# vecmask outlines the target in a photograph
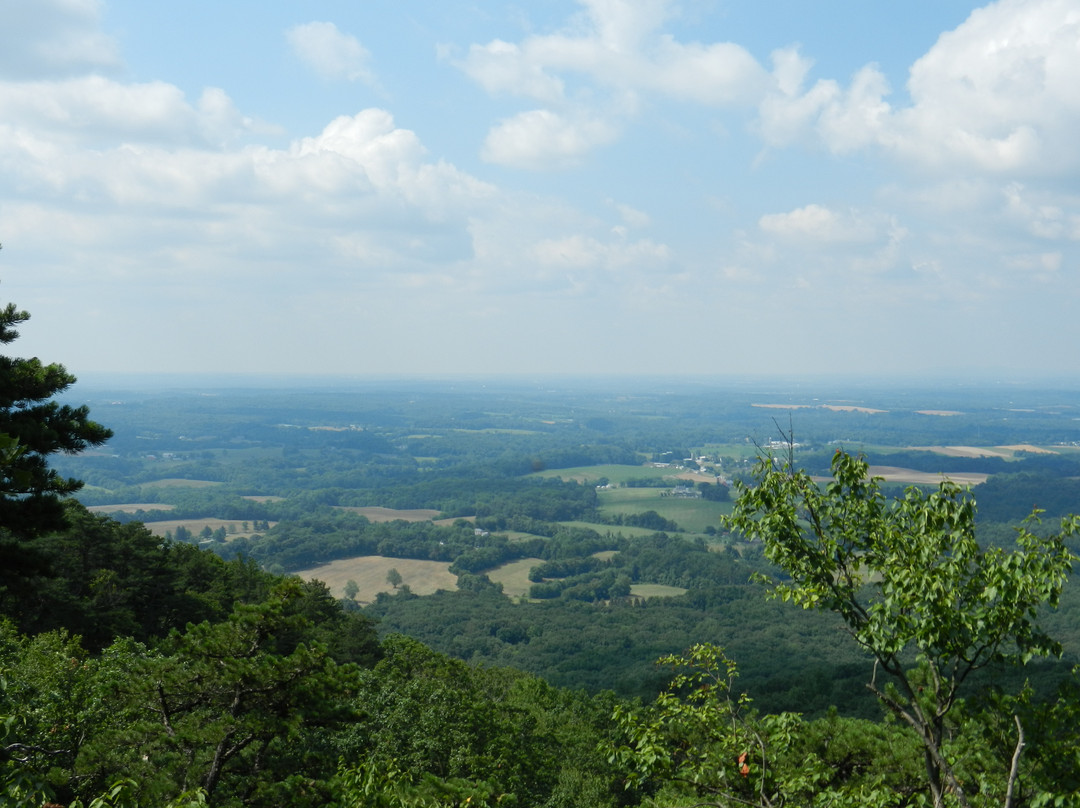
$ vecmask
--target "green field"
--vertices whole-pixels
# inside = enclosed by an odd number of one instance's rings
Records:
[[[487,575],[490,580],[503,585],[503,594],[512,599],[527,597],[532,583],[528,577],[531,568],[544,563],[543,559],[537,558],[523,558],[509,563],[488,571]]]
[[[494,582],[502,585],[504,595],[514,600],[528,597],[532,583],[528,577],[530,570],[534,567],[544,563],[543,559],[535,558],[524,558],[501,566],[487,572],[488,577]],[[686,593],[686,589],[658,584],[633,584],[631,588],[631,595],[639,598],[675,597]],[[597,556],[609,558],[614,555],[614,551],[610,553],[598,553]]]
[[[688,590],[678,587],[656,584],[636,584],[631,586],[631,595],[635,597],[645,598],[664,597],[675,597],[685,594]]]
[[[610,525],[593,523],[581,521],[567,521],[558,523],[566,526],[594,530],[602,536],[609,534],[613,536],[622,536],[626,538],[636,538],[654,535],[657,531],[647,528],[632,526]]]
[[[719,527],[720,517],[731,512],[732,502],[713,502],[700,499],[661,496],[665,489],[641,488],[617,488],[598,491],[598,496],[601,514],[638,514],[652,510],[666,519],[673,520],[683,529],[690,532],[701,533],[709,526]],[[626,529],[612,526],[612,530]]]
[[[679,471],[673,467],[659,468],[648,465],[599,465],[593,466],[546,470],[530,475],[548,478],[558,478],[568,481],[575,481],[585,483],[595,483],[603,478],[614,484],[622,484],[629,480],[644,479],[662,479],[668,476],[674,480]],[[711,479],[700,475],[700,480]]]

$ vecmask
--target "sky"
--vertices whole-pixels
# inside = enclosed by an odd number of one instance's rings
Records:
[[[862,0],[548,0],[538,3],[443,0],[184,0],[0,0],[0,303],[14,302],[32,315],[7,353],[61,363],[74,373],[340,374],[354,376],[847,374],[1080,375],[1080,5],[1074,0],[866,2]]]

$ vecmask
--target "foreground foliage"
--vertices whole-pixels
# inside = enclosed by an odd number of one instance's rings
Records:
[[[914,746],[895,726],[835,716],[808,723],[796,713],[761,715],[753,709],[750,697],[735,690],[736,666],[716,645],[697,644],[683,656],[669,656],[660,661],[678,669],[667,690],[648,709],[617,708],[615,714],[624,741],[610,751],[610,759],[629,769],[628,783],[644,790],[657,792],[650,805],[688,805],[709,806],[750,805],[765,808],[783,805],[818,806],[891,806],[907,804],[908,798],[919,790],[918,769],[912,765]]]
[[[962,489],[946,481],[930,495],[912,487],[903,498],[887,501],[864,460],[837,451],[832,463],[832,481],[822,487],[805,473],[771,457],[762,458],[754,487],[742,486],[728,526],[749,538],[763,540],[766,555],[785,575],[774,583],[773,595],[808,608],[828,609],[841,615],[853,639],[875,658],[869,687],[891,714],[910,727],[922,745],[929,794],[934,805],[1002,804],[1008,806],[1039,788],[1022,775],[1025,731],[1019,712],[1013,713],[1014,743],[1011,755],[989,754],[970,745],[953,719],[973,673],[993,665],[1022,665],[1035,656],[1059,655],[1061,646],[1041,630],[1036,618],[1041,607],[1055,607],[1075,557],[1064,543],[1080,526],[1077,517],[1063,519],[1058,534],[1036,535],[1025,525],[1017,529],[1017,549],[981,548],[975,536],[975,502]],[[968,709],[967,717],[978,722],[982,717]]]

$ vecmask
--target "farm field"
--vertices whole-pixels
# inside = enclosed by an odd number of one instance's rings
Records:
[[[175,505],[160,503],[127,503],[123,504],[90,506],[87,509],[92,512],[101,514],[122,513],[136,513],[141,510],[145,512],[156,511],[169,511],[175,509]]]
[[[364,516],[372,522],[386,522],[400,520],[409,522],[430,521],[441,515],[441,511],[430,509],[396,509],[373,506],[358,507],[338,506],[338,509],[360,514]]]
[[[530,475],[545,478],[554,478],[582,483],[595,483],[603,478],[614,484],[622,484],[629,480],[642,479],[661,479],[667,477],[674,478],[676,470],[672,468],[659,468],[647,465],[601,465],[571,468],[546,470]]]
[[[532,568],[545,562],[541,558],[527,558],[514,561],[489,571],[487,575],[493,582],[502,584],[504,595],[513,600],[528,597],[532,583],[527,576]],[[682,588],[658,584],[633,584],[631,588],[631,595],[642,598],[673,597],[685,594],[688,590]],[[611,558],[615,552],[594,555]]]
[[[141,484],[144,488],[167,487],[204,488],[224,485],[220,482],[207,480],[202,480],[179,478],[165,478],[148,482]]]
[[[663,489],[643,488],[619,488],[599,491],[600,511],[605,514],[622,515],[638,514],[652,509],[666,519],[672,520],[685,530],[701,534],[709,526],[717,527],[721,516],[729,514],[732,508],[732,503],[713,502],[701,499],[661,496]]]
[[[374,556],[361,556],[345,559],[340,559],[324,565],[295,572],[295,575],[306,580],[320,580],[328,586],[335,597],[345,598],[344,588],[348,580],[354,580],[359,588],[356,600],[360,603],[371,603],[380,592],[394,592],[394,587],[387,582],[387,575],[392,568],[400,573],[403,585],[407,585],[414,594],[429,595],[439,590],[456,590],[457,577],[449,572],[450,563]]]
[[[869,466],[869,473],[875,477],[880,477],[888,482],[893,482],[924,485],[924,484],[935,485],[946,479],[962,486],[983,484],[990,475],[984,473],[966,472],[956,472],[944,473],[926,472],[903,468],[887,466]]]
[[[676,597],[685,594],[688,590],[683,588],[659,584],[635,584],[631,586],[631,595],[635,597],[645,598],[666,597]]]
[[[238,537],[249,537],[256,532],[250,529],[250,521],[247,532],[243,530],[243,520],[228,520],[216,518],[196,518],[190,519],[151,521],[144,522],[146,528],[155,535],[163,537],[168,533],[175,534],[178,527],[183,527],[196,536],[207,527],[213,532],[222,527],[227,531],[227,541]],[[269,522],[270,527],[277,523]]]
[[[537,558],[524,558],[503,565],[487,572],[488,578],[495,583],[502,584],[504,595],[512,599],[527,597],[532,583],[528,578],[529,571],[533,567],[543,563],[543,559]]]
[[[614,525],[599,524],[582,521],[565,521],[558,523],[566,526],[593,530],[604,536],[608,534],[630,538],[648,537],[658,532],[653,529],[634,526]]]

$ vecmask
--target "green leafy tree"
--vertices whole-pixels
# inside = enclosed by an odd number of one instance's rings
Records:
[[[624,704],[616,707],[614,715],[621,732],[621,742],[610,747],[610,761],[627,769],[627,785],[655,794],[656,805],[732,806],[737,805],[771,808],[782,805],[827,806],[834,808],[880,808],[904,804],[903,794],[910,786],[910,773],[893,764],[892,755],[866,735],[871,722],[833,718],[809,726],[797,713],[757,714],[748,696],[735,690],[737,667],[719,647],[698,643],[681,656],[666,656],[659,661],[678,671],[667,689],[646,709]],[[870,749],[877,753],[879,766],[859,765]]]
[[[1080,527],[1076,517],[1062,521],[1059,534],[1038,536],[1026,524],[1017,530],[1017,549],[981,548],[975,536],[975,502],[965,491],[947,481],[930,494],[911,488],[902,498],[888,501],[879,488],[879,480],[869,477],[867,461],[837,451],[831,465],[832,481],[822,486],[787,462],[766,455],[757,464],[755,486],[738,485],[739,496],[726,527],[763,542],[765,554],[786,576],[773,584],[772,594],[807,608],[829,609],[841,615],[852,637],[875,659],[869,687],[887,709],[912,729],[922,744],[928,788],[934,805],[970,805],[969,790],[1008,806],[1015,803],[1024,732],[1019,715],[1013,717],[1015,747],[991,776],[962,777],[965,749],[951,744],[949,720],[974,672],[997,663],[1023,664],[1034,656],[1060,655],[1061,647],[1041,630],[1035,619],[1041,606],[1055,606],[1075,558],[1063,541]]]
[[[402,584],[403,578],[399,571],[395,568],[391,568],[387,573],[386,580],[395,590]]]

